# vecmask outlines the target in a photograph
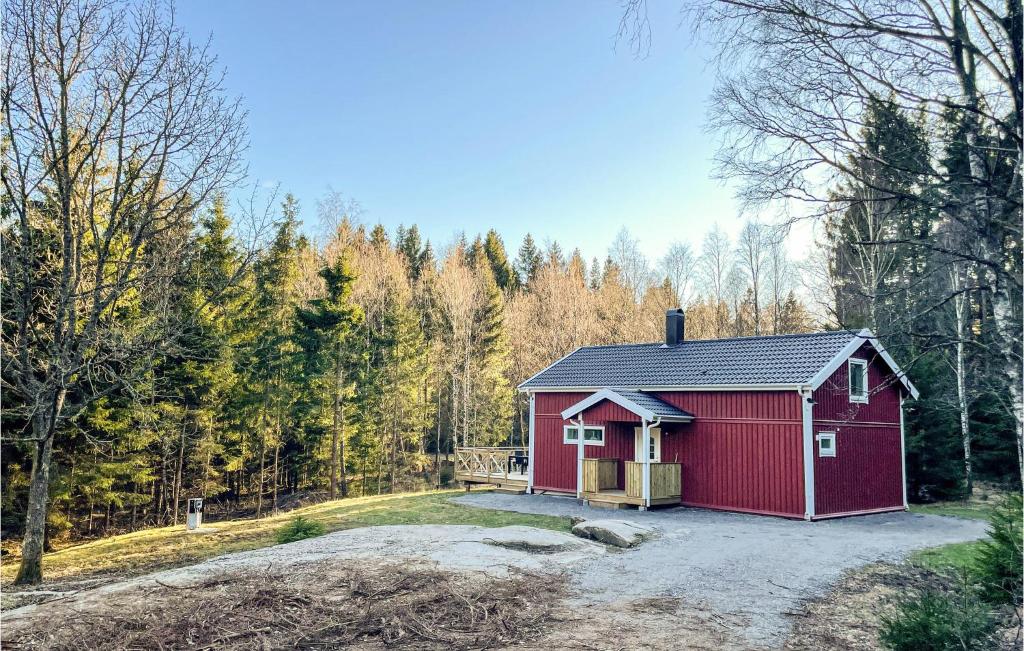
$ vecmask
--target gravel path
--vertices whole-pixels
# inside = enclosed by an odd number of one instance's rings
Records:
[[[598,603],[649,596],[672,596],[705,603],[719,613],[742,616],[748,623],[743,633],[754,644],[772,646],[780,644],[790,628],[786,613],[795,609],[801,601],[824,592],[844,571],[878,561],[898,561],[915,549],[980,538],[985,534],[986,522],[900,512],[809,523],[778,518],[682,508],[649,511],[591,509],[570,498],[536,495],[517,496],[478,492],[454,500],[467,505],[528,513],[637,521],[658,530],[660,536],[634,550],[601,556],[575,565],[570,569],[585,603]]]
[[[900,513],[812,523],[683,508],[648,512],[593,510],[569,498],[476,493],[454,499],[467,505],[529,513],[629,520],[654,529],[658,535],[634,550],[617,550],[564,533],[519,526],[496,528],[458,525],[382,526],[339,531],[294,543],[225,555],[191,566],[164,571],[67,594],[61,600],[4,611],[3,619],[8,631],[39,625],[40,619],[101,611],[162,584],[184,588],[220,574],[350,561],[428,563],[454,571],[483,571],[500,577],[517,568],[535,571],[567,571],[576,596],[570,605],[578,620],[558,647],[587,634],[594,636],[589,648],[601,648],[615,629],[632,641],[648,640],[647,648],[664,648],[666,637],[685,646],[683,639],[703,648],[779,647],[790,629],[786,613],[798,608],[801,601],[824,592],[846,570],[881,560],[894,561],[919,548],[983,537],[987,525],[978,521]],[[681,610],[662,610],[674,600]],[[700,641],[699,635],[720,635]]]

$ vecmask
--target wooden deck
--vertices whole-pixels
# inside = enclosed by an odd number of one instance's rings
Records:
[[[583,487],[582,496],[591,506],[609,508],[624,508],[631,505],[640,506],[644,505],[643,494],[643,463],[631,461],[625,462],[625,489],[619,489],[617,485],[618,467],[619,460],[613,458],[595,459],[583,459]],[[680,504],[681,498],[681,464],[653,462],[650,464],[651,476],[651,505],[655,506]]]
[[[469,484],[490,484],[503,488],[520,489],[525,490],[528,484],[528,476],[525,470],[525,464],[516,464],[514,460],[527,458],[526,448],[506,447],[460,447],[455,450],[455,479]]]
[[[639,496],[628,495],[623,489],[614,489],[597,492],[584,492],[583,497],[591,507],[606,508],[624,508],[628,506],[643,506],[643,498]],[[681,501],[679,495],[669,497],[652,497],[651,506],[678,505]]]

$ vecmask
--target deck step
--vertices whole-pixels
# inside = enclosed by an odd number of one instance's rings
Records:
[[[515,495],[522,495],[526,493],[526,489],[524,488],[513,486],[498,486],[492,491],[495,493]]]
[[[593,508],[612,509],[624,509],[629,508],[630,505],[626,503],[617,501],[608,501],[596,499],[589,499],[587,502],[588,506]]]

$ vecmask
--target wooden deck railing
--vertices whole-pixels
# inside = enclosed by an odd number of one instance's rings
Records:
[[[482,483],[508,484],[521,482],[525,485],[528,453],[526,447],[457,447],[455,451],[455,478],[459,481]],[[521,462],[515,468],[512,463],[517,460]]]
[[[681,463],[650,462],[651,500],[681,497]],[[630,497],[643,498],[643,462],[626,461],[626,495]]]

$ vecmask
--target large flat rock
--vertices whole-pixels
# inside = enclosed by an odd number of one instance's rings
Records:
[[[614,519],[594,519],[592,520],[585,520],[575,525],[572,530],[574,535],[622,548],[631,548],[637,546],[653,535],[655,530],[637,523]]]

